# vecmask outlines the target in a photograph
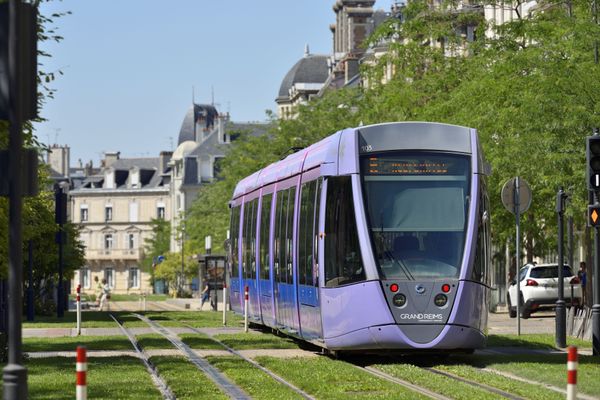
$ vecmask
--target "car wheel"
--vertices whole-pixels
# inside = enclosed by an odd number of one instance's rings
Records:
[[[508,304],[509,317],[512,318],[516,318],[517,315],[516,308],[511,305],[510,296],[507,296]]]
[[[527,319],[530,317],[531,313],[531,311],[527,306],[524,301],[522,294],[521,294],[520,298],[521,302],[521,318],[526,319]]]

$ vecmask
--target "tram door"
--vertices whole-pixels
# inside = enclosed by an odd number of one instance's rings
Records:
[[[273,194],[269,193],[262,196],[261,205],[259,236],[259,286],[260,312],[264,324],[274,327],[273,302],[273,294],[271,282],[270,267],[270,261],[271,209]]]
[[[248,313],[250,318],[254,320],[259,320],[258,295],[256,280],[256,229],[258,205],[258,199],[254,199],[246,202],[244,208],[243,223],[243,257],[242,264],[243,284],[242,288],[245,289],[245,286],[248,286],[249,292],[249,308]]]
[[[275,237],[274,290],[276,309],[277,327],[293,334],[298,334],[296,298],[293,275],[293,247],[294,217],[296,190],[296,186],[279,191],[277,195],[277,203],[275,227]]]
[[[230,264],[231,270],[229,271],[230,277],[230,303],[234,311],[243,312],[242,303],[242,295],[243,291],[240,291],[241,286],[240,271],[240,267],[239,263],[241,250],[240,245],[240,222],[242,214],[241,211],[241,205],[237,204],[232,207],[231,224],[231,255],[230,253],[231,260]]]
[[[319,282],[318,241],[320,202],[320,194],[322,183],[322,177],[311,181],[303,182],[301,186],[298,235],[298,294],[301,332],[304,339],[310,340],[322,337],[322,332],[318,286]]]

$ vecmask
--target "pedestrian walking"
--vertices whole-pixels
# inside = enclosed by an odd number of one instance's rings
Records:
[[[210,287],[208,283],[206,283],[204,288],[202,292],[201,303],[200,311],[201,309],[202,311],[203,305],[210,297]]]
[[[582,262],[581,260],[579,269],[577,273],[578,278],[579,278],[582,290],[582,306],[586,304],[586,289],[587,279],[586,264],[583,260]]]
[[[99,310],[102,311],[105,303],[107,304],[107,310],[109,310],[109,305],[108,303],[110,299],[110,288],[108,284],[106,279],[102,279],[102,291],[100,299]]]
[[[100,303],[100,299],[102,294],[102,289],[103,285],[102,284],[99,280],[98,276],[94,276],[95,288],[94,294],[95,296],[95,303],[96,307],[99,307]]]

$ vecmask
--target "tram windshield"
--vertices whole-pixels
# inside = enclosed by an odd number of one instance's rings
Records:
[[[361,166],[365,204],[369,220],[374,253],[382,279],[401,279],[412,280],[454,278],[459,276],[465,238],[465,231],[468,212],[470,183],[469,177],[470,165],[468,156],[449,154],[417,152],[398,152],[392,153],[374,154],[361,158]]]

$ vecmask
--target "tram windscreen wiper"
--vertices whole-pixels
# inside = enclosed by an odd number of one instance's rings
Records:
[[[408,280],[414,280],[414,278],[409,269],[401,259],[397,259],[392,253],[387,246],[386,247],[385,241],[382,240],[383,248],[384,246],[383,252],[390,260],[391,262],[399,267],[405,275]]]

